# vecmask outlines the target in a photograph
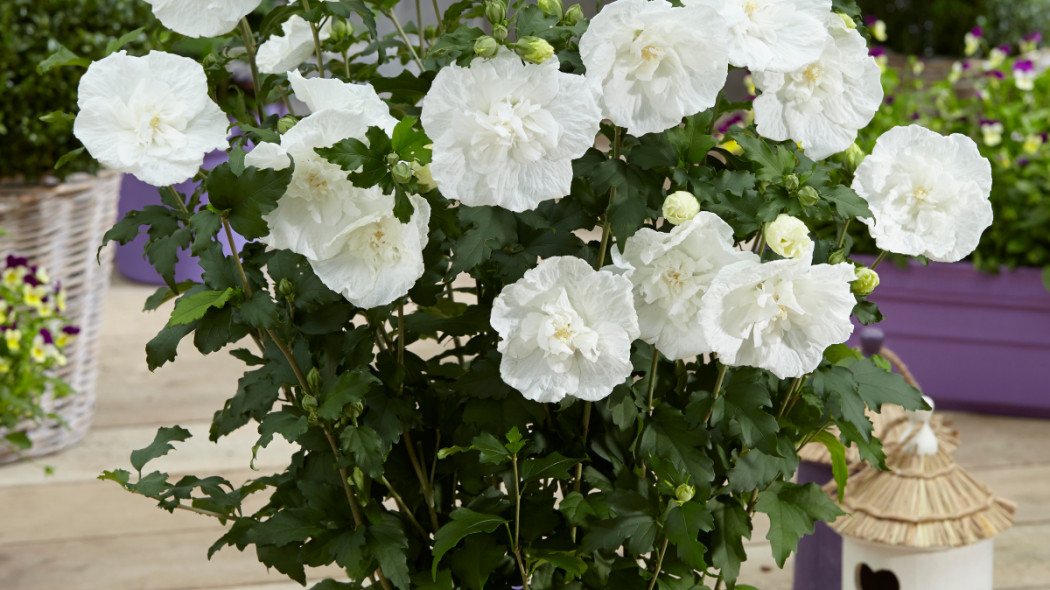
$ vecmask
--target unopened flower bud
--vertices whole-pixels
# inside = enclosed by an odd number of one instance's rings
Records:
[[[501,0],[486,0],[484,10],[486,19],[494,25],[505,23],[507,9],[506,4]]]
[[[810,206],[815,204],[820,201],[820,196],[817,190],[810,186],[802,186],[797,193],[797,197],[803,206]]]
[[[364,407],[363,403],[359,402],[352,402],[345,407],[343,412],[345,416],[352,420],[356,420],[364,411]]]
[[[691,193],[684,191],[677,191],[667,196],[662,207],[662,213],[664,218],[671,223],[675,225],[679,225],[695,217],[700,212],[700,205],[696,197]]]
[[[802,220],[786,214],[780,214],[774,221],[766,224],[764,232],[764,238],[766,242],[773,251],[786,258],[798,259],[812,254],[814,245],[812,240],[809,236],[808,228]]]
[[[856,24],[850,16],[845,13],[841,12],[836,12],[836,15],[841,19],[848,29],[856,29]]]
[[[476,39],[474,46],[474,51],[477,56],[485,58],[489,58],[494,57],[497,53],[499,48],[499,44],[492,36],[483,36]]]
[[[351,23],[347,21],[338,19],[333,19],[331,26],[331,40],[338,42],[347,38],[353,34],[353,29]]]
[[[846,256],[842,250],[834,250],[829,256],[828,260],[828,264],[832,265],[839,264],[846,262]]]
[[[421,190],[428,192],[436,189],[437,186],[431,174],[430,165],[422,165],[415,161],[411,163],[412,171]]]
[[[278,120],[277,127],[278,133],[283,135],[293,128],[297,124],[298,120],[295,116],[291,115],[287,115]]]
[[[385,158],[386,163],[388,167],[394,167],[397,163],[401,161],[397,153],[388,153]]]
[[[850,167],[855,170],[866,155],[864,152],[856,142],[853,142],[845,151],[845,158]]]
[[[574,26],[585,18],[581,6],[578,4],[572,4],[565,13],[563,20],[564,24],[568,26]]]
[[[295,288],[291,281],[286,278],[281,278],[277,285],[277,294],[283,299],[288,299],[294,296],[295,292]]]
[[[526,36],[519,39],[513,46],[516,53],[527,61],[538,64],[545,62],[554,55],[554,49],[547,41],[541,38],[532,36]]]
[[[436,39],[439,35],[439,30],[437,26],[432,24],[424,26],[424,35],[426,39]]]
[[[319,371],[315,366],[308,373],[306,379],[308,387],[311,393],[320,391],[322,384],[322,380]]]
[[[684,503],[689,501],[694,497],[696,490],[694,486],[683,483],[676,487],[675,491],[676,499],[679,503]]]
[[[409,163],[402,161],[400,161],[391,168],[391,174],[395,183],[402,184],[409,182],[413,177],[413,172]]]
[[[308,394],[303,396],[302,401],[302,405],[303,409],[310,413],[315,413],[318,407],[318,401],[316,397],[312,395]]]
[[[784,183],[784,187],[790,192],[796,191],[799,187],[799,179],[797,175],[793,174],[785,175],[783,181]]]
[[[492,28],[492,36],[497,42],[501,43],[506,40],[508,33],[507,27],[504,25],[494,25]]]
[[[858,296],[865,296],[870,295],[879,284],[880,280],[878,274],[872,269],[865,267],[856,268],[856,278],[851,284],[851,291]]]
[[[560,20],[563,15],[563,5],[561,0],[538,0],[538,5],[542,13],[548,16],[555,17]]]
[[[216,55],[212,53],[208,53],[203,56],[201,63],[203,67],[206,69],[214,66],[218,63],[218,59]]]

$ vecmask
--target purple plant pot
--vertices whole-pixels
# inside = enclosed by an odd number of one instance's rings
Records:
[[[793,590],[841,590],[841,570],[842,542],[841,537],[823,522],[817,521],[815,525],[815,532],[800,539],[798,548],[794,558],[793,581]],[[811,482],[824,485],[833,478],[831,465],[806,461],[801,461],[797,473],[797,480],[800,485]]]
[[[147,239],[146,234],[140,234],[135,240],[122,246],[118,245],[115,256],[117,270],[124,277],[133,281],[146,284],[163,285],[163,280],[144,255],[144,250]],[[118,207],[119,218],[123,218],[130,210],[139,210],[148,205],[160,204],[161,200],[158,188],[141,181],[130,174],[126,174],[123,179]],[[196,259],[192,258],[188,250],[183,249],[178,252],[178,259],[175,266],[175,282],[190,280],[199,282],[202,278],[202,271]],[[211,169],[227,160],[227,152],[219,150],[206,155],[202,168]],[[195,190],[198,183],[193,181],[187,181],[174,186],[181,193],[188,194]],[[234,240],[240,250],[246,240],[235,234]],[[223,239],[223,247],[226,254],[232,253]],[[203,202],[207,202],[207,192],[202,197]]]
[[[1043,285],[1040,269],[1023,268],[994,275],[978,272],[966,263],[944,264],[932,263],[926,268],[916,262],[904,270],[888,262],[878,266],[881,282],[870,299],[878,304],[886,319],[878,325],[885,333],[886,346],[898,354],[915,376],[924,392],[936,401],[939,409],[947,409],[1050,418],[1050,396],[1045,395],[1045,365],[1050,359],[1050,295]],[[853,336],[854,343],[860,338],[858,329]]]

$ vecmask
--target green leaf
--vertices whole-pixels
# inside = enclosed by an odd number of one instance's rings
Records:
[[[342,417],[344,408],[351,403],[363,401],[373,385],[382,383],[379,379],[370,373],[367,369],[362,368],[343,373],[335,380],[326,385],[323,397],[316,413],[322,419],[334,421]]]
[[[153,338],[145,346],[148,369],[151,371],[175,359],[179,342],[196,327],[194,323],[173,326],[167,325]]]
[[[222,309],[235,292],[233,288],[228,288],[224,291],[207,290],[184,296],[177,300],[175,307],[169,320],[168,326],[184,325],[202,318],[210,308]]]
[[[184,441],[191,437],[191,433],[187,430],[178,426],[172,427],[163,427],[159,428],[153,442],[146,447],[133,451],[130,456],[130,460],[133,467],[140,473],[145,464],[154,459],[165,455],[175,448],[169,443]]]
[[[740,565],[746,558],[743,542],[744,537],[750,539],[751,531],[751,520],[746,511],[738,503],[731,501],[727,504],[713,499],[710,503],[714,522],[711,539],[711,565],[720,570],[727,585],[732,588],[739,575]]]
[[[318,154],[350,173],[349,177],[353,184],[362,188],[373,187],[390,176],[386,161],[386,155],[392,151],[391,141],[382,129],[372,126],[366,132],[367,143],[354,138],[348,138],[336,143],[330,147],[314,149]]]
[[[144,306],[143,311],[154,311],[166,302],[185,292],[190,288],[197,284],[195,281],[189,280],[177,283],[174,290],[167,286],[160,287],[150,296],[146,300]]]
[[[117,469],[112,471],[104,471],[96,478],[103,481],[108,480],[113,481],[126,488],[130,479],[130,474],[127,470],[121,469]]]
[[[763,488],[782,475],[788,479],[794,473],[798,466],[798,459],[791,442],[786,439],[779,439],[779,456],[774,454],[768,454],[758,449],[752,448],[740,456],[727,474],[730,492],[744,493]]]
[[[228,218],[233,229],[247,239],[257,239],[269,234],[269,228],[263,217],[273,211],[279,198],[283,196],[292,177],[293,166],[281,170],[263,169],[248,167],[238,176],[227,162],[211,170],[207,179],[207,188],[211,204],[217,209],[229,211]]]
[[[555,452],[545,457],[537,459],[528,459],[522,463],[521,470],[521,476],[524,481],[540,480],[550,478],[567,478],[569,469],[575,466],[580,460],[565,457],[557,452]]]
[[[301,543],[311,537],[319,534],[325,531],[317,523],[312,514],[300,514],[292,510],[284,510],[263,521],[259,522],[251,530],[248,536],[250,542],[258,544],[282,546],[294,543]]]
[[[430,164],[431,151],[426,146],[432,143],[423,130],[417,130],[413,128],[418,121],[415,117],[405,117],[394,128],[391,140],[391,146],[401,159],[409,162],[416,161],[423,165]]]
[[[4,437],[4,439],[18,450],[26,450],[32,447],[32,442],[29,438],[26,432],[17,431],[8,433]]]
[[[281,410],[267,414],[259,426],[260,439],[258,444],[264,447],[268,445],[274,434],[279,434],[289,442],[294,443],[308,430],[309,424],[306,416],[296,415],[286,408]]]
[[[815,435],[812,439],[813,442],[818,442],[824,445],[829,452],[832,460],[832,468],[834,479],[836,483],[838,500],[841,504],[844,495],[847,483],[849,469],[846,459],[846,449],[842,442],[828,431],[822,430]]]
[[[625,546],[627,552],[635,554],[647,552],[652,549],[659,529],[658,514],[649,500],[640,494],[630,490],[618,489],[609,494],[609,506],[613,513],[612,517],[593,523],[589,532],[583,537],[582,550],[587,553],[599,550],[612,551],[621,545]]]
[[[839,509],[827,494],[815,483],[800,485],[779,480],[767,489],[759,493],[756,510],[769,515],[770,527],[767,535],[777,565],[782,568],[786,560],[797,548],[798,542],[803,536],[814,532],[814,522],[818,520],[830,522],[844,513]]]
[[[222,218],[214,212],[208,209],[202,209],[191,217],[189,224],[191,229],[194,233],[194,238],[191,247],[191,254],[198,256],[213,243],[213,239],[222,227]]]
[[[476,533],[490,533],[501,525],[506,524],[507,520],[495,515],[481,513],[461,507],[453,511],[450,515],[451,520],[440,528],[435,535],[433,553],[432,577],[436,579],[438,566],[441,559],[447,552],[458,544],[463,538]]]
[[[123,35],[118,38],[110,40],[107,44],[104,51],[106,55],[113,53],[117,51],[129,43],[138,39],[140,35],[144,32],[145,27],[141,27]]]
[[[674,127],[666,131],[667,136],[682,159],[689,163],[699,163],[703,161],[709,151],[717,145],[717,140],[708,133],[714,114],[710,111],[706,111],[686,118],[684,126]]]
[[[906,381],[903,376],[889,371],[876,365],[876,359],[864,358],[845,363],[857,384],[857,392],[869,407],[878,412],[883,404],[893,404],[902,406],[905,410],[916,410],[929,409],[922,397],[922,393]]]
[[[54,166],[54,170],[58,170],[65,166],[69,162],[85,152],[86,150],[83,146],[69,151],[60,157],[56,162]]]
[[[453,276],[463,271],[470,270],[491,257],[493,250],[504,247],[517,239],[517,223],[513,213],[501,208],[484,206],[468,207],[461,205],[458,209],[458,218],[463,227],[473,226],[462,234],[454,243],[452,247],[453,257],[450,272]]]
[[[710,530],[714,525],[712,515],[696,502],[687,502],[680,505],[676,503],[671,504],[664,519],[665,532],[669,541],[675,546],[677,555],[681,560],[692,568],[702,570],[706,568],[704,557],[705,547],[699,542],[698,537],[701,530]]]
[[[872,218],[873,215],[868,206],[867,202],[861,197],[851,188],[845,185],[835,185],[820,190],[821,197],[833,204],[839,216],[847,219],[851,219],[855,217],[864,218]]]
[[[510,460],[511,454],[503,443],[502,443],[492,435],[488,433],[483,433],[472,440],[471,449],[479,451],[481,463],[490,463],[499,464],[504,463]]]
[[[587,571],[587,565],[584,560],[570,551],[559,551],[539,549],[534,549],[529,551],[529,557],[537,562],[537,566],[545,562],[550,563],[556,567],[565,571],[569,580],[582,576]]]
[[[243,320],[252,326],[265,330],[275,328],[280,320],[280,314],[276,304],[266,290],[257,290],[241,305],[237,309]]]
[[[368,475],[377,478],[382,475],[384,456],[382,449],[383,444],[381,436],[372,428],[367,426],[361,426],[357,427],[350,425],[343,430],[340,436],[343,450],[352,455],[355,463],[360,469]]]
[[[411,581],[405,551],[409,547],[409,542],[399,524],[394,517],[388,515],[384,522],[368,526],[368,546],[369,550],[378,562],[385,575],[394,585],[402,590],[409,590]]]
[[[67,48],[63,45],[59,44],[58,48],[49,56],[37,65],[37,74],[43,74],[55,67],[66,66],[87,67],[91,64],[91,60],[79,56]]]
[[[645,430],[639,443],[639,453],[653,455],[669,461],[678,469],[686,471],[692,476],[699,493],[703,495],[714,477],[713,462],[701,449],[707,444],[707,430],[701,426],[690,426],[680,411],[664,405],[656,406],[650,424]]]
[[[768,374],[761,370],[749,368],[742,368],[731,372],[723,395],[716,399],[712,416],[715,420],[725,419],[733,425],[732,431],[738,430],[745,445],[749,447],[758,447],[769,452],[776,448],[776,438],[779,428],[776,418],[764,409],[772,407],[770,384]]]
[[[558,509],[573,526],[585,526],[590,518],[596,516],[596,512],[586,497],[579,492],[574,491],[568,494],[558,505]]]
[[[755,174],[760,180],[769,181],[778,180],[794,170],[795,162],[795,157],[788,149],[781,145],[773,144],[764,139],[749,135],[743,132],[730,134],[732,138],[736,140],[743,150],[744,157],[760,166]]]

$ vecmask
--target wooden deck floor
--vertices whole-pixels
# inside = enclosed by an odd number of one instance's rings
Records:
[[[153,289],[115,279],[106,307],[97,413],[93,429],[82,443],[59,454],[28,463],[0,467],[0,590],[289,590],[300,587],[259,564],[253,554],[224,548],[209,562],[205,551],[223,530],[209,518],[188,513],[168,514],[143,498],[130,495],[112,483],[95,479],[102,470],[128,466],[128,453],[151,442],[157,426],[178,424],[198,434],[173,454],[156,461],[156,468],[172,473],[221,474],[235,481],[249,478],[250,447],[257,436],[248,428],[215,445],[208,442],[205,434],[212,414],[235,388],[241,364],[223,354],[203,358],[190,346],[181,348],[179,362],[150,374],[145,367],[143,345],[166,321],[167,313],[141,314],[142,302]],[[996,540],[995,588],[999,590],[1050,590],[1050,425],[1048,421],[963,414],[951,414],[963,445],[956,455],[960,463],[999,494],[1018,503],[1017,525]],[[759,522],[740,581],[767,590],[790,590],[791,570],[776,570]],[[278,439],[261,453],[255,465],[262,470],[280,468],[291,450]],[[313,572],[313,580],[341,574],[336,567]],[[55,474],[46,476],[43,466],[52,466]]]

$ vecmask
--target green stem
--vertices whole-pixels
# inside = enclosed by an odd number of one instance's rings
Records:
[[[386,486],[403,512],[421,535],[425,538],[429,538],[429,535],[412,513],[400,494],[396,490],[384,474],[381,479],[382,483]]]
[[[432,527],[435,533],[440,527],[437,516],[431,482],[427,478],[415,449],[413,441],[409,430],[402,422],[403,438],[407,452],[414,470],[421,484],[421,488],[427,505]]]
[[[417,27],[417,35],[419,38],[419,55],[426,55],[424,28],[422,18],[421,0],[415,0],[415,6],[417,19],[416,23]]]
[[[263,110],[263,104],[260,98],[260,79],[256,57],[256,46],[254,40],[254,36],[249,23],[246,18],[242,18],[240,22],[241,35],[248,57],[252,79],[254,97],[255,95],[257,119],[260,123],[265,118]]]
[[[719,368],[718,374],[712,394],[712,404],[705,416],[703,422],[707,423],[713,413],[715,401],[716,401],[720,394],[724,379],[728,369],[728,365],[722,364],[717,361],[716,362]]]
[[[245,294],[249,299],[252,295],[252,290],[243,267],[230,224],[226,217],[222,217],[222,222],[225,233],[231,252],[231,256],[234,261],[238,274],[244,288]],[[260,338],[252,329],[249,334],[253,341],[262,353],[265,353],[265,348],[262,343]]]
[[[660,573],[662,569],[662,564],[664,560],[664,556],[666,555],[669,542],[669,539],[665,536],[664,542],[659,554],[656,570],[648,587],[648,590],[653,590],[655,587]]]
[[[444,28],[442,20],[442,12],[440,8],[437,0],[432,0],[432,2],[437,22],[437,27],[439,35],[444,32]]]
[[[842,249],[847,233],[847,231],[853,219],[848,217],[842,229],[838,239],[836,249]]]
[[[325,69],[324,65],[322,47],[317,26],[314,22],[309,21],[309,25],[312,33],[316,54],[318,61],[318,71],[319,77],[324,78],[325,76]],[[302,0],[302,4],[305,11],[310,11],[310,7],[309,0]]]
[[[174,505],[174,508],[195,513],[212,517],[222,520],[231,520],[235,517],[216,512],[199,508],[189,505],[179,503]]]
[[[414,61],[417,64],[421,71],[425,71],[425,67],[414,47],[396,16],[392,10],[387,10],[384,14],[392,21],[403,41],[409,50]]]
[[[611,221],[609,215],[609,210],[617,194],[617,187],[611,186],[609,193],[609,202],[606,208],[602,230],[602,235],[597,269],[600,270],[604,265],[605,260],[611,233]],[[620,129],[617,125],[614,129],[614,134],[611,151],[613,160],[619,160],[622,148],[622,134]]]
[[[178,204],[179,210],[184,213],[190,213],[185,204],[181,196],[176,189],[172,185],[161,187],[161,189],[159,190],[168,192],[173,201]]]
[[[794,378],[792,381],[788,392],[785,397],[777,416],[778,423],[790,406],[793,406],[793,398],[799,390],[806,376]]]
[[[652,415],[654,407],[653,403],[655,387],[657,380],[657,372],[660,353],[654,347],[653,352],[653,357],[651,367],[649,372],[648,395],[648,401],[649,415]]]
[[[523,590],[528,590],[529,586],[527,570],[523,560],[520,548],[520,527],[521,505],[521,495],[517,457],[516,453],[512,455],[512,462],[515,491],[515,513],[514,530],[512,546],[519,568],[522,578]]]
[[[399,302],[397,310],[398,333],[397,344],[397,361],[399,366],[404,367],[405,343],[404,304]],[[403,394],[404,390],[404,379],[402,378],[399,388],[399,393]]]
[[[881,251],[878,256],[869,268],[873,270],[890,254],[886,251]]]

